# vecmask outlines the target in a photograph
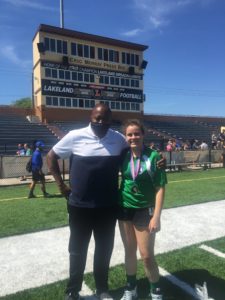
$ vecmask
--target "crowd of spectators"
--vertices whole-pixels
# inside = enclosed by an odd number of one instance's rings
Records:
[[[24,144],[20,144],[22,143],[18,144],[17,148],[16,155],[21,156],[31,156],[32,154],[32,149],[30,145],[26,143]]]
[[[21,144],[18,144],[16,154],[18,156],[31,156],[33,152],[32,147],[27,143],[23,144],[19,143]],[[20,177],[20,181],[24,181],[26,180],[26,176],[24,175]]]
[[[211,143],[207,143],[207,141],[205,140],[201,140],[193,139],[184,141],[181,139],[170,139],[163,145],[164,146],[155,144],[154,142],[150,143],[149,147],[153,149],[170,152],[175,151],[179,151],[206,150],[210,149],[215,150],[220,150],[225,149],[225,130],[221,133],[217,134],[213,131],[211,138]]]

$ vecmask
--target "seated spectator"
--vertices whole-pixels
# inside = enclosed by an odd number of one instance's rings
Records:
[[[30,146],[28,145],[30,144],[25,143],[27,144],[24,144],[25,155],[27,156],[31,156],[32,154],[32,150]]]
[[[194,143],[192,145],[192,150],[198,150],[199,148],[199,141],[198,140],[194,140]]]
[[[183,143],[182,147],[184,151],[190,150],[191,148],[190,143],[187,141]]]
[[[17,149],[18,147],[16,154],[19,156],[24,156],[25,154],[25,150],[23,146],[23,144],[18,144]]]
[[[202,150],[208,150],[208,146],[206,142],[206,141],[203,140],[200,146],[198,147]]]
[[[171,152],[173,151],[173,145],[172,147],[173,144],[171,139],[170,138],[166,146],[166,151]]]
[[[213,132],[211,137],[211,141],[212,149],[216,149],[217,141],[217,134],[214,132]]]

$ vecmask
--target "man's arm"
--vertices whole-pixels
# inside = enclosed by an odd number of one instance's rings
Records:
[[[66,198],[68,198],[71,191],[71,190],[63,181],[59,167],[58,160],[59,158],[57,154],[51,149],[47,155],[47,164],[50,171],[53,176],[60,191],[62,195]]]

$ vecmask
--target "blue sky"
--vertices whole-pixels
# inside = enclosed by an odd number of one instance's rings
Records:
[[[115,0],[111,1],[103,0],[64,0],[64,27],[75,30],[130,41],[150,46],[145,53],[145,58],[148,62],[145,74],[145,82],[144,93],[146,94],[145,113],[194,115],[225,116],[225,0]],[[10,104],[14,101],[23,97],[31,96],[32,52],[32,39],[40,23],[47,24],[60,27],[59,0],[0,0],[0,104]]]

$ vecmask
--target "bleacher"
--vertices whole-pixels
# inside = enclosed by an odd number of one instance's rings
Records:
[[[41,123],[31,123],[27,120],[25,116],[14,113],[8,113],[0,111],[0,154],[15,155],[17,150],[17,146],[20,142],[21,144],[28,143],[29,145],[33,145],[34,141],[41,140],[45,143],[45,151],[47,151],[57,142],[57,138],[47,127],[47,126]]]
[[[7,109],[9,110],[0,110],[0,154],[15,155],[17,150],[17,145],[20,143],[27,143],[33,146],[33,142],[37,140],[43,140],[46,146],[45,149],[47,151],[64,135],[71,130],[82,128],[88,125],[90,121],[79,121],[69,122],[57,121],[49,124],[35,123],[29,122],[25,115],[19,111]],[[213,132],[219,133],[221,126],[225,126],[225,118],[208,118],[181,116],[168,116],[144,115],[144,125],[146,129],[145,136],[145,144],[148,145],[153,142],[161,148],[167,143],[168,139],[174,138],[184,141],[195,139],[200,141],[205,140],[209,145],[211,142],[211,136]],[[118,120],[112,123],[111,128],[120,132],[122,132],[122,121],[121,124]]]
[[[155,121],[145,121],[145,126],[149,128],[155,129],[163,135],[164,134],[171,137],[171,138],[180,139],[184,141],[189,140],[196,139],[200,141],[204,140],[208,143],[212,142],[211,141],[211,138],[212,132],[216,130],[216,128],[214,127],[206,126],[200,123],[185,120],[183,121],[159,121],[153,120]]]

